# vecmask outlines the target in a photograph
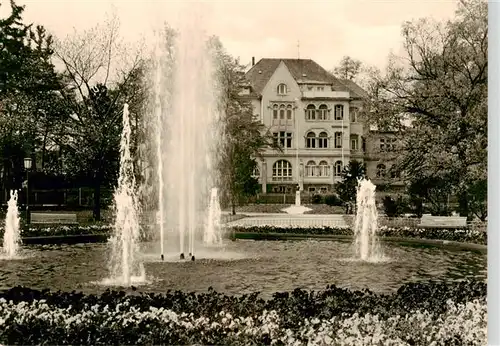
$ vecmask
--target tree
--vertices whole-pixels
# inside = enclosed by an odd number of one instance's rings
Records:
[[[54,104],[54,100],[57,96],[57,91],[61,89],[61,81],[52,62],[52,49],[53,39],[40,24],[35,27],[23,23],[22,13],[25,7],[16,5],[14,1],[10,1],[12,13],[5,19],[0,21],[0,154],[2,158],[2,167],[4,178],[2,182],[4,188],[14,188],[19,182],[9,181],[21,173],[23,157],[28,156],[35,158],[40,155],[43,169],[46,147],[50,145],[47,137],[58,111]]]
[[[244,73],[244,66],[236,59],[227,54],[217,37],[212,37],[209,43],[214,59],[217,64],[216,75],[221,93],[219,105],[221,113],[223,114],[222,125],[224,129],[223,136],[224,140],[220,165],[220,179],[219,186],[223,187],[223,193],[229,201],[232,208],[232,213],[235,214],[236,201],[241,197],[250,196],[256,194],[256,181],[252,176],[254,169],[257,165],[255,159],[261,156],[263,150],[270,146],[274,147],[270,133],[264,127],[253,115],[253,108],[250,100],[241,95],[242,87],[247,84]]]
[[[397,165],[409,182],[450,182],[454,194],[458,196],[460,215],[471,217],[469,202],[471,198],[469,186],[486,178],[487,146],[487,30],[487,2],[482,0],[462,0],[459,5],[454,19],[443,23],[425,19],[404,23],[402,31],[406,56],[400,58],[393,56],[385,75],[377,77],[372,84],[368,119],[376,122],[379,126],[392,129],[399,133],[403,149],[398,157]]]
[[[14,1],[11,1],[10,4],[12,13],[7,18],[0,20],[0,40],[1,44],[0,55],[0,93],[3,94],[13,89],[17,89],[19,85],[16,80],[21,73],[23,66],[23,58],[30,54],[29,46],[25,45],[25,40],[31,27],[22,23],[22,13],[24,10],[24,6],[16,5]]]
[[[59,124],[59,133],[54,138],[63,151],[66,173],[90,182],[94,191],[94,204],[93,213],[95,221],[101,219],[101,186],[115,184],[118,164],[118,154],[123,103],[132,101],[135,96],[134,85],[140,84],[142,63],[139,52],[129,55],[119,38],[119,24],[116,17],[112,17],[103,28],[99,25],[80,34],[76,33],[57,44],[56,55],[65,67],[65,80],[68,86],[61,94],[66,110]],[[130,106],[131,117],[139,116],[140,107]]]
[[[482,221],[486,221],[487,215],[487,179],[482,179],[484,180],[479,180],[469,185],[468,193],[469,197],[469,207],[472,213],[478,218]]]
[[[354,80],[362,70],[362,62],[356,59],[354,59],[348,56],[344,56],[340,61],[338,66],[334,68],[333,74],[337,77],[341,79]]]
[[[449,198],[453,190],[451,181],[433,177],[414,177],[408,186],[407,191],[417,215],[419,209],[425,204],[427,209],[431,214],[436,215],[448,216],[450,214],[449,205]]]
[[[351,160],[349,164],[345,167],[341,175],[342,179],[341,181],[335,184],[335,189],[340,199],[344,204],[346,208],[346,213],[352,213],[353,209],[352,207],[356,204],[356,198],[358,182],[359,179],[365,177],[366,173],[366,169],[365,165],[360,162],[356,160]]]

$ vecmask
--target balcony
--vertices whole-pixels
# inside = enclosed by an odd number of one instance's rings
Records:
[[[321,90],[323,91],[317,90],[309,90],[307,91],[303,91],[302,94],[302,98],[307,99],[349,99],[350,95],[350,93],[349,92],[341,91]]]

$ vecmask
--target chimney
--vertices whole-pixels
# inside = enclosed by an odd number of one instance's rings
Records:
[[[256,65],[255,64],[255,57],[252,57],[252,66]]]

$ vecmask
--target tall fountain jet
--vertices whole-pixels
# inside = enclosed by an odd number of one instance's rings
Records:
[[[357,210],[354,227],[355,245],[356,256],[360,259],[364,261],[374,262],[378,261],[383,257],[377,237],[378,221],[378,214],[376,206],[375,193],[376,186],[369,179],[363,179],[358,181],[357,196]]]
[[[112,249],[110,265],[111,275],[111,280],[115,283],[124,286],[130,286],[131,284],[141,282],[145,280],[145,271],[144,266],[140,258],[140,249],[139,245],[140,231],[138,213],[138,205],[133,161],[130,150],[130,142],[131,130],[129,116],[128,104],[125,104],[123,110],[123,127],[120,146],[120,164],[118,184],[114,194],[115,213],[114,234],[110,239]]]
[[[20,221],[18,208],[17,204],[18,196],[17,190],[10,190],[10,198],[8,202],[8,208],[5,221],[5,225],[3,241],[3,253],[6,257],[6,259],[10,259],[15,258],[18,254],[21,241],[20,234]]]
[[[215,68],[208,42],[209,38],[200,28],[203,21],[197,14],[198,10],[193,5],[185,15],[172,45],[165,44],[167,48],[163,47],[163,65],[158,63],[155,85],[155,113],[157,166],[159,227],[162,259],[166,241],[171,246],[174,241],[178,243],[180,258],[184,259],[187,254],[194,260],[196,243],[202,243],[209,206],[210,189],[217,184],[217,150],[222,133],[218,108],[218,88],[214,76]]]

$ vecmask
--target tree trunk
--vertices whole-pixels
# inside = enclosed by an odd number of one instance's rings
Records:
[[[236,215],[236,214],[235,205],[236,207],[235,199],[233,195],[231,195],[231,211],[232,215]]]
[[[94,221],[101,221],[101,215],[100,198],[101,190],[100,186],[100,182],[94,182],[94,193],[93,212],[93,217]]]
[[[42,145],[41,162],[41,170],[43,171],[45,166],[46,150],[46,146],[48,134],[48,130],[46,130],[44,134],[43,142]]]
[[[101,184],[102,178],[101,169],[100,169],[95,173],[93,184],[94,182],[93,190],[94,188],[93,214],[93,217],[94,221],[101,221]]]
[[[462,191],[458,196],[459,208],[459,212],[460,216],[464,217],[468,217],[467,218],[468,221],[470,217],[469,213],[469,209],[468,196],[467,191]]]
[[[469,212],[468,193],[467,191],[468,185],[464,184],[461,189],[458,195],[459,208],[459,212],[460,216],[465,217],[469,220]],[[462,165],[460,174],[459,179],[459,184],[466,179],[468,167],[467,166],[467,160],[466,149],[462,146],[458,145],[458,155],[459,161]],[[467,131],[468,127],[466,121],[461,121],[459,129],[459,139],[463,141],[467,140]],[[462,119],[464,119],[466,115],[465,110],[462,113]]]

